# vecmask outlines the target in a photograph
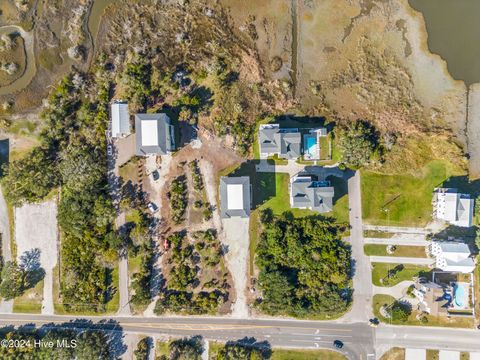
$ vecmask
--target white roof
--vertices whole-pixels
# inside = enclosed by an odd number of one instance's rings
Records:
[[[116,102],[111,105],[111,129],[112,137],[117,137],[122,135],[126,135],[130,134],[130,129],[129,114],[128,103],[120,102]]]
[[[439,360],[460,360],[460,353],[459,351],[441,350],[439,352]]]
[[[426,360],[426,349],[418,349],[406,348],[405,351],[405,360]]]
[[[480,360],[480,352],[470,352],[470,360]]]
[[[142,146],[158,146],[159,144],[158,129],[158,123],[157,121],[149,120],[142,120],[141,123],[142,142]]]
[[[229,210],[239,210],[243,209],[244,205],[243,198],[243,184],[228,184],[227,187],[227,205]]]

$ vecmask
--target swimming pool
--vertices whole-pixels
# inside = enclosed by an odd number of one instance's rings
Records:
[[[454,300],[456,307],[463,308],[465,305],[465,300],[466,295],[465,291],[465,287],[462,285],[455,284],[454,289]]]
[[[315,154],[317,147],[317,141],[315,137],[308,136],[305,140],[306,140],[306,152],[308,156],[312,157],[316,157],[316,154]]]

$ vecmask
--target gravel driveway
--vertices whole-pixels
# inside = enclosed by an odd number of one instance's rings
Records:
[[[249,218],[232,217],[234,218],[222,219],[224,236],[223,237],[223,243],[228,247],[228,251],[224,258],[232,276],[236,293],[236,302],[233,304],[232,315],[239,318],[248,318],[249,314],[246,298],[247,284],[247,264],[249,248]]]
[[[19,208],[15,208],[15,238],[17,249],[17,262],[22,254],[33,249],[40,249],[40,263],[45,272],[42,308],[42,314],[54,314],[53,299],[53,269],[56,265],[58,252],[57,247],[57,219],[56,221],[57,209],[56,202],[52,200],[38,204],[26,204]]]

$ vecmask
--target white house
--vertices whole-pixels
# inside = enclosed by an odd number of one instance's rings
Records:
[[[470,273],[474,271],[475,267],[475,263],[471,256],[471,254],[468,245],[464,243],[449,241],[441,242],[443,241],[432,241],[430,248],[430,254],[436,258],[436,267],[444,271],[462,273]]]
[[[131,133],[130,126],[128,103],[121,101],[115,101],[111,106],[111,137],[116,138],[126,136]]]
[[[220,177],[220,212],[222,218],[238,217],[249,218],[251,207],[251,193],[250,178],[247,176],[242,176],[238,177]]]
[[[443,220],[453,225],[461,227],[471,227],[474,209],[474,199],[471,199],[469,194],[465,194],[459,193],[457,189],[453,188],[436,188],[434,192],[433,203],[433,216],[438,219]]]

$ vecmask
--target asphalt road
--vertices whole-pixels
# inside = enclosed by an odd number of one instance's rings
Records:
[[[180,336],[200,335],[209,340],[218,340],[222,341],[239,340],[246,338],[255,338],[257,342],[267,341],[272,347],[276,346],[307,349],[326,348],[334,349],[333,340],[340,340],[345,344],[341,351],[350,359],[374,359],[374,351],[373,346],[374,330],[365,323],[344,324],[335,322],[288,320],[265,319],[261,320],[247,320],[230,318],[196,317],[114,317],[110,318],[94,317],[78,317],[55,315],[13,314],[1,314],[0,319],[0,325],[13,325],[18,326],[28,324],[40,327],[47,324],[60,324],[75,321],[78,327],[99,328],[106,330],[120,330],[128,333],[154,335],[164,334]]]

